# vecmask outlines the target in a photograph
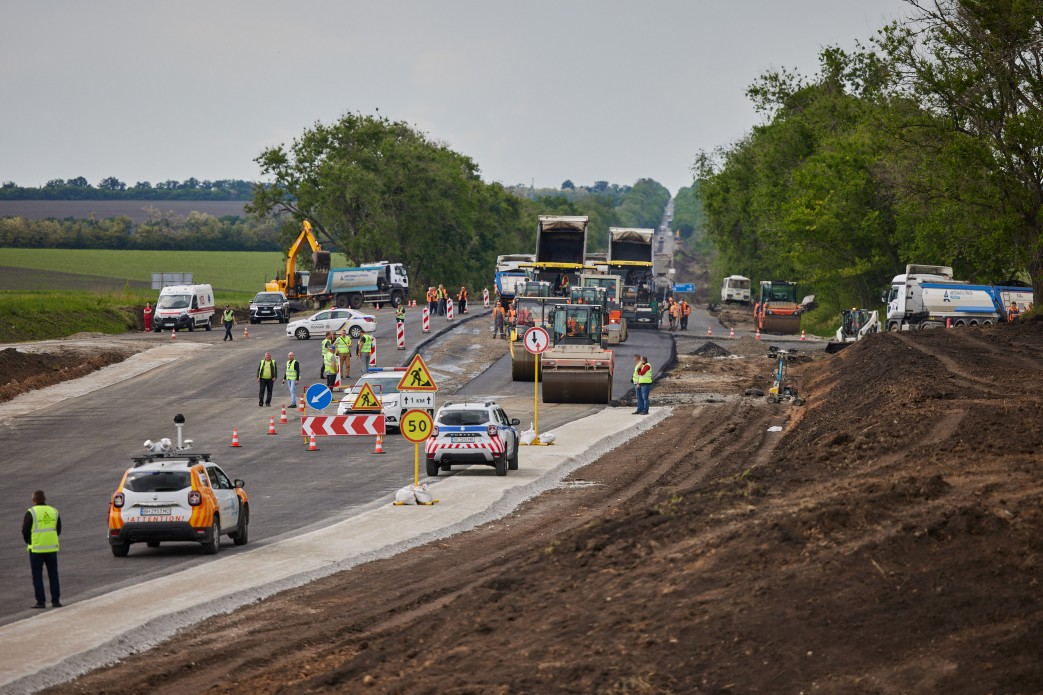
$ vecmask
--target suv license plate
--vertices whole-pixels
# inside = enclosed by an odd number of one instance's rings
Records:
[[[149,516],[165,516],[171,514],[171,507],[143,507],[140,509],[142,517]]]
[[[470,435],[455,435],[451,436],[451,443],[471,443],[474,441],[474,437]]]

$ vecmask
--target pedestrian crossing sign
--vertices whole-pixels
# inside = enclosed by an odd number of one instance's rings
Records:
[[[406,369],[404,374],[397,386],[398,390],[406,391],[436,392],[438,389],[429,369],[421,356],[417,354]]]
[[[362,388],[355,400],[351,409],[354,411],[362,411],[371,410],[378,411],[383,409],[379,399],[376,395],[369,383],[364,383]]]

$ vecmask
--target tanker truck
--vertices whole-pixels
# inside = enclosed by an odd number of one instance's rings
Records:
[[[1001,285],[974,284],[953,279],[953,268],[946,266],[908,264],[905,273],[894,276],[890,289],[881,298],[887,305],[887,331],[921,330],[930,328],[987,325],[1007,321],[1007,307],[1015,300],[1021,308],[1035,302],[1031,287],[1011,284]]]
[[[337,268],[330,270],[327,276],[323,278],[324,284],[313,283],[309,287],[309,296],[322,307],[329,303],[341,308],[348,307],[355,309],[361,308],[365,303],[378,304],[388,303],[396,307],[403,303],[408,295],[409,283],[405,267],[401,264],[383,261],[352,268]]]
[[[576,284],[579,273],[583,271],[586,254],[586,238],[589,219],[587,216],[539,216],[536,240],[537,244],[533,271],[536,280],[550,282],[556,296],[568,295],[567,289],[563,291],[563,279],[567,279],[568,286]]]

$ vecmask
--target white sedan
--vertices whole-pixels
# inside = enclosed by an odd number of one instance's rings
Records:
[[[373,332],[376,328],[376,321],[374,316],[366,314],[350,309],[326,309],[318,312],[307,318],[290,322],[286,329],[286,334],[301,340],[306,340],[313,336],[323,337],[329,331],[339,333],[342,329],[346,329],[352,338],[357,339],[364,332]]]

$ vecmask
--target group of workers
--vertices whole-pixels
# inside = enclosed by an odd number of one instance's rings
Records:
[[[1011,323],[1016,323],[1020,321],[1021,315],[1021,311],[1016,301],[1011,301],[1010,305],[1007,310],[1007,320]],[[1033,303],[1029,302],[1026,308],[1026,313],[1031,313],[1033,310]]]
[[[426,296],[430,316],[448,316],[448,300],[451,299],[451,293],[441,283],[436,287],[432,286],[427,289]],[[461,314],[467,314],[468,291],[465,286],[461,286],[456,295],[455,302],[455,309]]]
[[[669,330],[673,331],[679,329],[685,331],[688,329],[688,323],[691,312],[691,306],[684,298],[679,301],[675,301],[673,297],[669,296],[662,305],[653,299],[652,304],[653,313],[657,316],[659,325],[661,325],[662,315],[666,313],[669,324]]]
[[[342,329],[339,335],[332,331],[326,333],[322,346],[322,358],[321,376],[325,378],[328,388],[333,389],[339,377],[343,379],[351,378],[351,363],[352,339],[346,330]],[[370,332],[362,332],[355,344],[355,357],[361,361],[363,373],[368,368],[375,346],[375,338]],[[399,312],[404,312],[403,308],[399,306]]]
[[[505,339],[510,332],[517,324],[517,313],[513,304],[509,305],[506,310],[499,301],[493,307],[492,313],[493,317],[493,334],[494,338],[501,338]]]

